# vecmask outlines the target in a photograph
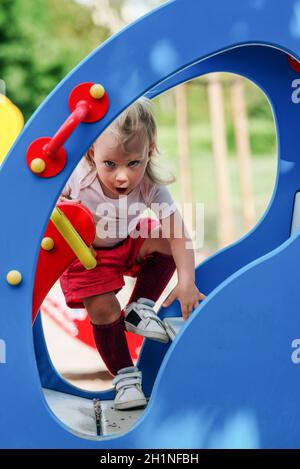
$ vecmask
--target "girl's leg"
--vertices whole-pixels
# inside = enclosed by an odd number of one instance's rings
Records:
[[[174,261],[168,241],[163,238],[147,238],[144,242],[141,248],[136,262],[141,264],[141,267],[138,273],[136,282],[130,298],[128,304],[137,300],[142,297],[157,301],[169,282],[176,269],[176,265]],[[161,230],[159,226],[159,234],[161,237]]]
[[[101,295],[97,295],[83,299],[84,305],[89,315],[93,329],[94,338],[98,351],[111,374],[115,376],[120,369],[133,366],[133,363],[130,354],[125,333],[124,319],[121,315],[120,305],[114,293],[109,292]]]

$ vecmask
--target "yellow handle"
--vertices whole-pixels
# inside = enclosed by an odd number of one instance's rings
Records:
[[[52,222],[65,240],[76,256],[83,266],[88,270],[95,268],[97,264],[96,260],[92,253],[90,248],[86,244],[65,215],[58,207],[55,207],[50,218]]]

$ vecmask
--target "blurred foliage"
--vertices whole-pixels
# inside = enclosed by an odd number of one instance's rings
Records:
[[[244,88],[248,114],[248,125],[251,151],[253,155],[272,154],[276,151],[276,137],[274,126],[272,111],[269,102],[260,89],[253,83],[245,79],[244,82]],[[188,82],[188,108],[190,143],[192,148],[197,148],[198,153],[205,153],[212,152],[212,145],[208,99],[206,88],[206,76]],[[233,156],[236,152],[234,130],[232,119],[232,112],[230,100],[230,86],[235,75],[222,73],[221,78],[223,89],[228,148],[229,156]],[[176,126],[175,98],[173,92],[169,91],[156,100],[156,107],[158,119],[161,126],[172,128]]]
[[[41,102],[65,75],[99,44],[108,36],[108,29],[93,25],[89,9],[70,0],[0,0],[0,77],[6,82],[6,94],[22,111],[26,120]]]

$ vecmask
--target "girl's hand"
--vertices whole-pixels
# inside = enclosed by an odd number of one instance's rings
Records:
[[[81,202],[81,200],[77,199],[71,199],[67,197],[63,196],[60,196],[58,200],[58,202],[71,202],[80,204]]]
[[[205,295],[199,291],[194,282],[189,283],[185,284],[178,282],[175,287],[164,302],[162,306],[166,307],[173,303],[176,298],[180,302],[183,319],[187,320],[190,314],[192,314],[193,310],[199,305],[199,301],[203,301],[205,299]]]

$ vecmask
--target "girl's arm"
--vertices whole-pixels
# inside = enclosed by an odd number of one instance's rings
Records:
[[[163,306],[169,306],[176,298],[180,302],[183,318],[186,319],[199,304],[199,300],[205,299],[205,296],[198,289],[195,284],[195,256],[192,241],[188,233],[183,220],[178,210],[168,217],[161,220],[162,230],[162,236],[168,239],[177,270],[178,279],[178,283],[163,304]]]

